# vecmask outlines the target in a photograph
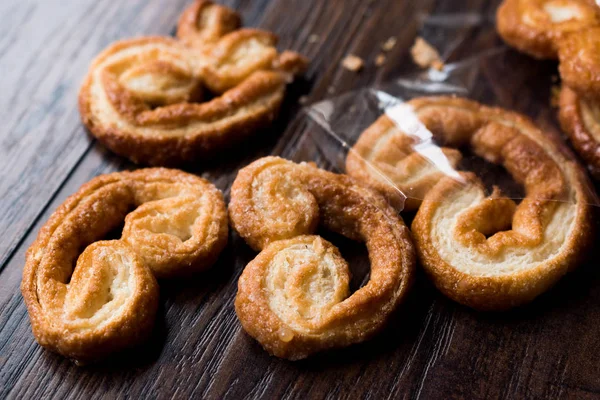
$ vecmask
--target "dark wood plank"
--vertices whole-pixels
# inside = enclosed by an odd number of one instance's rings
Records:
[[[152,27],[146,33],[167,33],[172,29],[173,23],[185,1],[171,2],[173,6],[136,1],[127,2],[116,8],[112,2],[79,1],[61,2],[27,1],[4,1],[0,12],[3,17],[3,33],[0,45],[0,84],[4,95],[0,101],[0,116],[3,122],[0,155],[0,231],[11,230],[11,235],[0,242],[0,265],[4,264],[34,220],[38,217],[61,184],[90,148],[90,142],[78,121],[77,92],[91,58],[109,43],[119,38],[143,33],[135,29],[136,25]]]
[[[238,276],[254,254],[236,234],[212,271],[187,282],[161,282],[161,310],[151,342],[105,363],[81,368],[38,347],[31,334],[27,313],[18,289],[26,250],[52,211],[70,194],[95,175],[132,166],[87,138],[79,122],[75,97],[89,60],[106,44],[118,38],[142,34],[172,32],[177,17],[187,1],[73,1],[68,3],[10,0],[0,4],[3,23],[0,27],[0,85],[9,96],[0,99],[4,124],[0,147],[0,227],[4,233],[0,246],[0,398],[70,397],[75,398],[167,397],[236,398],[385,398],[547,398],[600,396],[600,363],[595,359],[600,347],[600,283],[592,261],[529,306],[504,314],[475,313],[442,297],[421,275],[411,294],[385,331],[373,341],[294,363],[272,358],[241,330],[232,307]],[[498,2],[474,1],[457,2],[428,0],[417,2],[390,0],[311,1],[301,0],[223,1],[241,11],[248,25],[265,27],[279,33],[281,46],[301,51],[313,60],[305,82],[294,85],[279,122],[239,152],[193,168],[226,192],[240,167],[265,154],[279,154],[297,160],[313,160],[328,166],[309,133],[315,129],[298,112],[297,97],[304,94],[310,102],[416,71],[407,52],[418,32],[451,45],[441,50],[449,60],[458,60],[501,43],[488,25],[456,23],[451,29],[421,24],[421,15],[448,13],[469,13],[490,20]],[[482,64],[478,79],[501,82],[492,88],[475,82],[490,102],[516,108],[542,121],[552,121],[550,108],[539,108],[547,98],[553,63],[537,63],[514,53],[508,65]],[[354,274],[362,278],[368,266],[364,251],[337,237],[331,237],[350,261]],[[341,69],[338,63],[349,52],[365,58],[366,68],[358,74]],[[392,35],[399,39],[383,68],[372,65],[381,44]],[[309,35],[319,35],[317,43],[309,43]]]
[[[79,115],[76,105],[79,86],[93,57],[110,43],[118,39],[148,34],[168,34],[173,31],[179,14],[188,2],[184,0],[171,1],[165,0],[151,2],[136,0],[117,5],[109,1],[84,1],[50,2],[29,0],[25,2],[17,1],[2,1],[0,12],[3,17],[2,36],[0,40],[0,87],[6,95],[0,99],[0,116],[3,120],[0,154],[0,230],[5,231],[10,227],[13,234],[0,242],[0,266],[4,265],[31,225],[48,204],[69,174],[85,156],[92,145],[79,121]],[[260,18],[266,2],[242,2],[233,0],[226,3],[230,6],[237,7],[244,16],[251,16],[255,21]]]

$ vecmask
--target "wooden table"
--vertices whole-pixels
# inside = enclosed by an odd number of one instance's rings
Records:
[[[383,333],[370,342],[298,362],[288,362],[271,357],[241,329],[232,306],[237,280],[243,268],[255,255],[236,234],[231,234],[230,243],[211,272],[185,282],[161,282],[161,307],[151,343],[100,365],[77,367],[70,361],[42,349],[34,340],[19,287],[25,252],[52,211],[84,182],[99,174],[134,166],[109,152],[85,134],[76,105],[78,88],[92,57],[113,40],[144,34],[172,34],[178,16],[189,0],[69,0],[5,0],[0,3],[0,122],[0,267],[0,398],[96,397],[295,398],[383,397],[406,398],[591,398],[600,396],[600,281],[593,260],[529,306],[500,314],[478,313],[447,300],[420,274],[409,298]],[[302,0],[228,0],[222,2],[241,11],[247,25],[271,29],[280,36],[280,47],[298,50],[313,59],[305,81],[293,86],[283,113],[274,128],[255,137],[244,149],[214,162],[201,163],[194,169],[226,192],[240,167],[268,153],[294,157],[306,134],[306,121],[299,114],[298,98],[305,95],[309,103],[417,70],[407,51],[420,30],[423,16],[467,11],[492,21],[498,1]],[[514,53],[523,62],[508,70],[493,101],[519,109],[535,118],[553,113],[546,103],[555,64],[537,62]],[[445,55],[452,62],[501,43],[492,29],[459,25],[444,40],[460,39]],[[361,56],[367,64],[359,74],[340,68],[340,60],[349,52]],[[399,39],[382,67],[373,65],[381,44],[392,35]],[[334,237],[356,270],[365,265],[364,254]],[[526,64],[529,80],[519,80]],[[302,156],[323,160],[309,152]]]

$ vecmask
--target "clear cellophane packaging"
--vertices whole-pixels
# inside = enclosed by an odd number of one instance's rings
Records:
[[[555,61],[540,62],[506,47],[494,32],[493,18],[477,13],[457,13],[453,14],[431,15],[423,18],[419,35],[438,50],[445,63],[442,69],[420,69],[387,82],[347,93],[307,106],[297,124],[304,124],[303,135],[298,135],[282,155],[297,162],[304,161],[316,162],[321,167],[340,173],[347,173],[346,161],[360,137],[381,115],[386,115],[412,142],[410,151],[420,154],[430,167],[454,179],[460,184],[463,180],[461,172],[470,172],[480,179],[488,195],[500,196],[512,199],[517,205],[527,194],[524,185],[517,182],[500,162],[490,162],[474,152],[468,143],[457,148],[461,155],[457,163],[450,162],[444,149],[444,140],[436,135],[435,130],[429,130],[412,109],[410,100],[431,96],[454,96],[471,100],[490,107],[496,107],[524,115],[545,135],[551,138],[557,149],[566,159],[581,163],[568,145],[557,120],[557,111],[553,102],[559,88],[558,75]],[[385,169],[380,168],[377,163],[363,157],[364,152],[353,156],[363,159],[365,167],[369,169],[394,192],[396,210],[403,211],[405,202],[411,202],[410,211],[416,211],[415,200],[419,203],[427,190],[422,188],[415,193],[409,186],[399,187]],[[592,184],[584,171],[586,201],[595,206],[599,204]],[[570,196],[553,196],[548,199],[545,191],[535,194],[539,200],[576,201]],[[394,140],[378,142],[377,146],[395,146]],[[448,63],[447,58],[454,59],[457,53],[465,53],[464,57]],[[433,179],[429,184],[433,186],[439,179]],[[472,46],[471,51],[464,46]]]
[[[599,203],[594,186],[586,170],[561,131],[557,116],[556,97],[560,85],[556,62],[535,60],[505,46],[494,31],[493,18],[467,13],[425,17],[419,35],[438,50],[444,63],[443,68],[414,69],[390,81],[337,96],[307,106],[293,127],[303,133],[294,137],[279,154],[296,162],[313,162],[322,168],[356,177],[371,175],[368,185],[382,193],[402,216],[412,232],[420,264],[441,292],[455,301],[479,310],[506,310],[529,302],[558,282],[565,273],[578,267],[592,251],[595,228],[595,211]],[[444,109],[424,121],[418,107],[432,99],[466,99],[472,103],[455,104],[454,110],[446,115]],[[350,250],[354,290],[369,280],[369,261],[363,256],[356,258],[356,251]],[[389,125],[380,134],[380,140],[360,144],[360,140],[384,115]],[[471,118],[460,108],[483,107],[481,115]],[[438,176],[416,185],[422,175],[436,172]],[[470,130],[468,139],[458,140],[451,135]],[[419,169],[404,161],[408,156],[418,159]],[[463,197],[448,181],[470,193]],[[349,171],[349,160],[354,158],[353,171]],[[439,130],[446,131],[446,137],[440,137]],[[402,134],[406,140],[393,138]]]

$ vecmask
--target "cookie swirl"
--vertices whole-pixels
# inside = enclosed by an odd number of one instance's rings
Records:
[[[262,344],[265,349],[276,356],[294,360],[304,358],[318,351],[348,345],[366,340],[381,328],[404,297],[412,280],[414,265],[414,251],[407,228],[381,196],[357,184],[348,177],[323,171],[310,164],[298,164],[276,157],[266,157],[255,162],[241,170],[232,187],[230,209],[232,225],[251,247],[261,251],[255,259],[247,265],[239,280],[235,305],[237,314],[245,330]],[[318,225],[352,239],[365,242],[371,263],[371,273],[369,282],[353,294],[349,293],[350,272],[346,263],[335,246],[318,236],[312,235]]]
[[[227,219],[225,206],[221,193],[204,179],[175,170],[159,169],[143,169],[133,172],[122,172],[99,176],[83,186],[78,192],[68,198],[52,215],[28,250],[21,288],[28,310],[35,339],[43,346],[80,362],[93,361],[138,343],[148,335],[152,328],[158,304],[158,288],[155,277],[169,277],[189,274],[203,270],[213,263],[227,242]],[[120,240],[97,241],[124,221],[125,225]]]

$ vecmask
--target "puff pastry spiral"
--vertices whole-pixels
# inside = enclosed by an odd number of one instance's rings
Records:
[[[414,99],[407,104],[423,126],[415,128],[429,130],[438,141],[452,147],[470,147],[474,153],[490,162],[503,165],[516,182],[524,186],[526,197],[517,205],[514,201],[503,196],[497,188],[491,196],[486,196],[484,186],[474,174],[461,172],[453,176],[440,177],[435,185],[429,186],[412,225],[412,231],[421,263],[438,288],[450,298],[477,309],[505,309],[530,301],[554,284],[568,271],[576,266],[593,237],[590,219],[593,195],[579,166],[560,151],[558,145],[524,116],[497,108],[486,107],[472,101],[450,97],[426,97]],[[396,152],[396,164],[401,166],[413,156],[411,152]],[[417,169],[414,180],[424,175]]]
[[[99,176],[83,186],[56,210],[42,229],[27,253],[21,288],[28,310],[35,338],[43,346],[80,362],[93,361],[140,342],[151,331],[157,308],[159,294],[155,276],[164,277],[187,274],[204,269],[213,263],[227,241],[227,222],[226,209],[221,193],[206,180],[180,171],[163,169],[143,169],[133,172],[122,172]],[[125,222],[121,240],[97,241],[122,223],[124,218]]]
[[[271,122],[276,115],[283,98],[286,84],[305,69],[307,61],[297,53],[286,51],[280,54],[274,48],[277,38],[272,33],[255,29],[239,29],[239,17],[233,10],[201,0],[197,0],[181,17],[178,28],[178,40],[165,37],[146,37],[118,41],[102,52],[92,63],[80,91],[79,104],[82,120],[91,133],[115,153],[128,157],[134,162],[155,165],[172,165],[195,160],[230,146]],[[207,88],[214,97],[210,100],[205,92]]]
[[[314,352],[364,341],[379,330],[404,297],[412,279],[415,256],[408,229],[382,197],[368,189],[358,185],[347,176],[333,174],[304,163],[298,164],[276,157],[266,157],[251,164],[240,171],[232,187],[230,209],[232,225],[252,248],[262,251],[246,266],[239,280],[235,308],[244,329],[269,352],[279,357],[295,360],[307,357]],[[350,271],[336,247],[320,237],[313,234],[318,224],[352,239],[365,242],[371,263],[371,273],[369,282],[353,294],[349,294]]]

